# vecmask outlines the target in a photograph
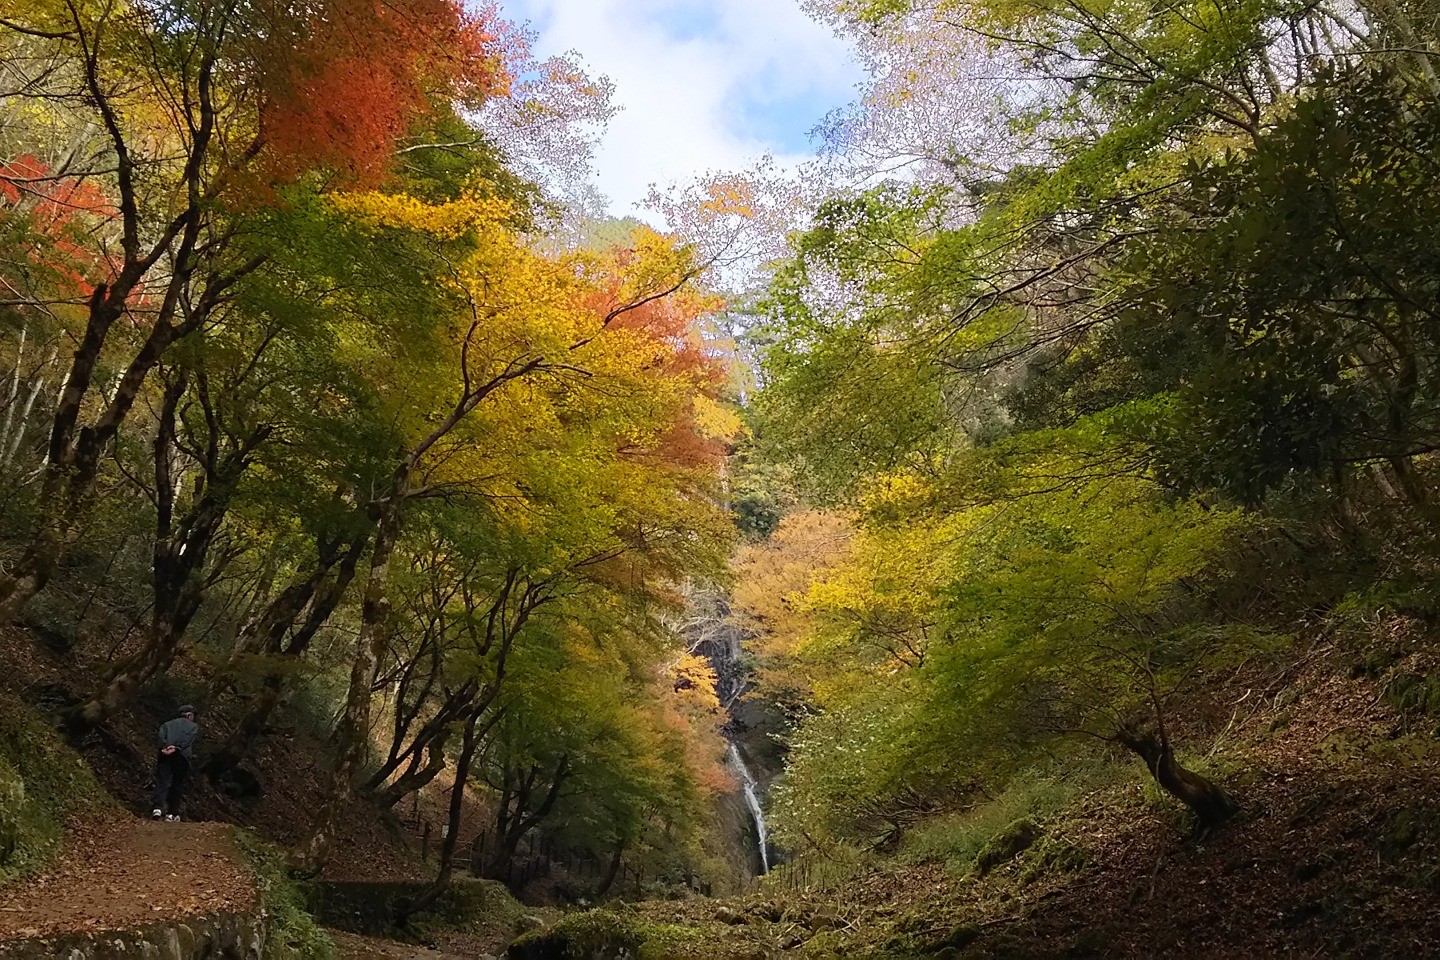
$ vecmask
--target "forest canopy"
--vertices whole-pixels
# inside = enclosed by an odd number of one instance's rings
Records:
[[[1004,798],[1118,781],[1202,845],[1245,823],[1264,771],[1226,744],[1304,675],[1377,682],[1353,725],[1389,696],[1397,704],[1385,751],[1411,751],[1412,718],[1440,719],[1434,643],[1440,434],[1440,82],[1433,59],[1438,11],[1423,1],[800,0],[809,15],[844,38],[866,78],[855,101],[823,118],[812,161],[773,160],[653,190],[636,216],[610,216],[590,169],[616,89],[570,54],[542,59],[533,33],[492,4],[444,0],[0,0],[0,658],[79,750],[134,757],[133,732],[180,703],[203,703],[208,743],[197,765],[215,810],[244,821],[278,782],[295,817],[273,833],[294,876],[323,877],[364,822],[420,849],[426,880],[399,908],[401,924],[442,902],[462,869],[522,891],[545,863],[544,898],[591,901],[629,893],[684,897],[801,880],[813,864],[857,870],[909,855],[979,809],[1001,810],[1016,842],[1038,843],[1040,827]],[[846,922],[762,907],[756,915],[839,942]],[[975,818],[962,831],[966,876],[984,876]],[[1037,871],[1080,857],[1054,840]],[[267,759],[307,757],[303,777]]]
[[[733,430],[724,358],[706,331],[724,301],[706,282],[718,252],[634,222],[582,243],[557,190],[583,159],[584,125],[607,111],[608,89],[563,58],[537,61],[527,34],[493,9],[444,0],[292,4],[245,0],[78,4],[0,4],[0,72],[6,104],[0,184],[4,527],[0,619],[20,617],[77,654],[103,635],[110,653],[75,673],[63,722],[79,738],[134,708],[155,687],[202,668],[218,741],[204,763],[212,782],[244,786],[280,715],[318,694],[335,721],[322,801],[294,836],[293,866],[313,874],[332,856],[337,825],[356,801],[389,811],[423,790],[445,790],[449,823],[435,886],[413,908],[439,897],[450,880],[467,785],[491,798],[487,873],[508,879],[521,842],[544,831],[596,859],[626,855],[678,874],[724,875],[703,812],[727,784],[712,681],[683,694],[672,681],[687,655],[670,623],[686,582],[718,573],[732,536],[720,499],[720,466]]]
[[[1428,618],[1434,527],[1435,294],[1436,92],[1428,8],[1410,5],[1023,3],[811,3],[812,9],[859,45],[872,77],[862,101],[827,122],[824,194],[776,270],[765,301],[763,385],[754,409],[754,450],[812,512],[791,513],[740,557],[736,595],[759,661],[758,690],[792,715],[788,771],[776,799],[780,832],[796,849],[894,841],[928,812],[994,794],[1019,772],[1055,756],[1117,751],[1140,759],[1161,789],[1186,805],[1207,832],[1232,817],[1241,801],[1182,757],[1206,688],[1287,648],[1297,621],[1378,602]]]

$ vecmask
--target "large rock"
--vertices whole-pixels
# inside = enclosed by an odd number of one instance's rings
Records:
[[[634,918],[609,910],[594,910],[581,914],[571,914],[549,929],[534,932],[521,937],[511,944],[506,953],[507,960],[637,960],[646,937],[632,925]]]

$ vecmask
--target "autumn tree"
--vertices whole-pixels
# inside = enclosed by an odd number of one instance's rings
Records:
[[[0,585],[0,617],[10,620],[49,580],[85,512],[108,450],[171,347],[216,322],[266,257],[242,245],[239,213],[262,201],[280,178],[292,179],[322,166],[357,176],[377,176],[401,136],[432,103],[486,96],[503,82],[503,71],[489,31],[447,2],[385,8],[392,30],[373,33],[375,7],[338,2],[306,19],[282,8],[233,2],[134,8],[25,5],[3,20],[7,70],[55,128],[76,131],[77,140],[55,175],[32,158],[7,159],[7,185],[17,205],[67,182],[108,200],[104,206],[86,200],[85,215],[95,221],[67,258],[81,267],[69,292],[16,276],[14,309],[45,315],[52,300],[74,308],[76,347],[51,417],[37,500],[41,507],[30,542]],[[363,111],[347,111],[332,99],[355,94],[362,73],[378,98]],[[350,130],[343,119],[359,115],[377,120],[375,128]],[[96,376],[115,377],[115,390],[98,391]],[[301,123],[311,127],[303,139],[294,132]],[[319,115],[299,117],[301,103]]]

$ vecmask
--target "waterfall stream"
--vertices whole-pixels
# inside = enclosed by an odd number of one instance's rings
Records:
[[[745,764],[736,744],[731,743],[729,747],[729,756],[741,779],[745,800],[755,825],[763,875],[770,871],[768,844],[768,833],[763,809],[759,801],[756,782]]]
[[[715,672],[717,699],[728,717],[721,734],[728,740],[727,763],[740,785],[744,806],[743,812],[733,797],[728,799],[724,817],[728,855],[745,855],[745,871],[752,869],[755,861],[750,859],[751,843],[758,847],[760,875],[770,873],[771,863],[768,828],[762,803],[760,784],[748,765],[753,762],[766,780],[778,772],[779,756],[769,758],[771,770],[767,768],[768,731],[779,729],[780,717],[770,717],[764,704],[747,702],[745,695],[750,688],[750,668],[743,664],[743,644],[747,634],[732,615],[728,596],[716,590],[693,589],[686,594],[686,617],[676,628],[685,637],[690,653],[705,657]],[[747,813],[754,830],[745,822]]]

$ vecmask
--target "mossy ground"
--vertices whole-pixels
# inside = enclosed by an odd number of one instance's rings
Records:
[[[236,830],[237,845],[245,862],[254,873],[262,907],[270,920],[270,937],[267,960],[332,960],[337,956],[334,944],[306,909],[307,897],[301,884],[288,876],[285,853],[246,830]]]
[[[451,887],[431,911],[411,919],[406,929],[399,932],[404,940],[456,953],[499,951],[516,936],[530,919],[547,912],[528,908],[517,900],[503,884],[493,880],[468,877],[455,878]]]
[[[0,886],[20,880],[44,866],[60,852],[67,822],[118,809],[86,764],[37,712],[6,695],[0,698]]]
[[[589,960],[596,957],[632,960],[736,960],[748,954],[733,952],[733,945],[723,935],[723,928],[683,922],[663,922],[622,906],[568,915],[551,928],[522,936],[510,946],[508,956],[517,960]]]

